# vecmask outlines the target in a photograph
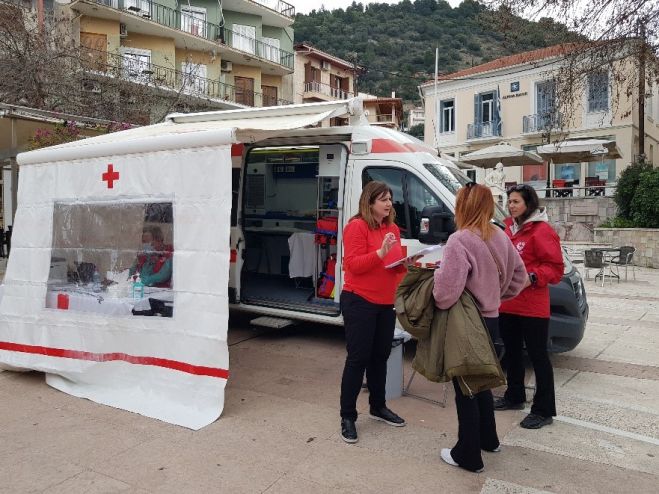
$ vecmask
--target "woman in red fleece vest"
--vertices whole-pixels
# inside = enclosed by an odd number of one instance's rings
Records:
[[[362,384],[365,371],[369,392],[370,416],[394,426],[405,426],[405,421],[385,406],[385,389],[387,362],[391,349],[395,325],[395,313],[393,307],[396,288],[407,270],[404,264],[387,270],[385,266],[403,257],[400,241],[400,230],[395,224],[395,211],[392,205],[392,191],[385,183],[372,181],[365,186],[360,197],[358,214],[351,218],[343,232],[343,257],[344,283],[340,301],[344,322],[347,352],[341,385],[340,411],[341,419],[341,434],[344,442],[353,443],[358,439],[355,423],[357,418],[356,403]],[[407,263],[417,260],[411,257]]]
[[[508,387],[503,397],[495,400],[495,410],[523,409],[526,398],[524,383],[525,371],[523,360],[523,347],[524,343],[533,366],[536,380],[536,389],[530,414],[519,423],[523,428],[536,429],[551,424],[556,413],[553,371],[547,350],[549,320],[550,316],[549,285],[557,283],[562,279],[564,267],[559,237],[550,225],[544,208],[540,208],[537,194],[531,186],[523,184],[514,187],[508,191],[508,205],[511,217],[506,219],[506,232],[522,258],[529,276],[530,285],[515,298],[502,304],[500,308],[500,328],[506,351],[505,357]]]

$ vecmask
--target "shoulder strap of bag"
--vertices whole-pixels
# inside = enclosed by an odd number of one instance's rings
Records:
[[[493,252],[491,247],[488,242],[484,241],[484,242],[488,249],[496,265],[499,277],[499,285],[501,289],[503,278],[503,271],[499,262]]]

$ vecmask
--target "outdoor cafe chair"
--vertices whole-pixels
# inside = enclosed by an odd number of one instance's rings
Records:
[[[633,258],[635,251],[635,247],[631,246],[620,246],[620,252],[618,256],[614,257],[610,260],[610,263],[615,266],[618,275],[619,277],[619,268],[624,265],[625,271],[625,280],[629,279],[628,278],[628,267],[631,266],[633,275],[633,279],[635,280],[635,271],[633,262]]]
[[[588,275],[589,269],[597,269],[598,271],[594,278],[596,282],[598,277],[601,277],[602,285],[603,287],[605,277],[609,278],[609,279],[612,284],[612,275],[606,276],[605,269],[610,266],[609,262],[604,260],[604,252],[597,250],[586,250],[584,253],[584,267],[586,279],[589,279]]]
[[[553,195],[556,197],[567,197],[572,195],[572,190],[570,189],[573,185],[572,182],[565,179],[553,179],[552,182],[552,188],[554,188]]]
[[[586,191],[586,195],[593,196],[600,196],[605,195],[605,188],[602,186],[605,186],[607,181],[599,179],[599,177],[586,177],[585,180]]]

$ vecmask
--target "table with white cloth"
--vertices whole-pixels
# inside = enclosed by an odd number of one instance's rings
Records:
[[[173,290],[154,287],[145,287],[143,298],[137,300],[130,297],[114,297],[104,291],[94,292],[91,287],[66,284],[67,285],[53,286],[49,287],[46,296],[46,308],[58,309],[58,295],[63,294],[68,295],[68,310],[118,316],[133,315],[133,308],[137,311],[145,311],[151,309],[149,298],[157,299],[167,303],[173,303]]]

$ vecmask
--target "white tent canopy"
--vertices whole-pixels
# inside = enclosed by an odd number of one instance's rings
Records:
[[[219,418],[230,367],[227,342],[230,215],[232,200],[231,145],[276,135],[283,130],[311,125],[333,116],[361,117],[359,101],[352,100],[282,108],[234,111],[232,120],[215,113],[171,117],[164,123],[88,139],[17,155],[21,167],[18,203],[9,258],[0,303],[0,369],[30,369],[45,372],[47,384],[70,394],[197,430]],[[152,274],[172,274],[144,287],[144,299],[138,289],[131,293],[129,276],[143,269],[148,255],[156,262]],[[104,290],[97,281],[100,277],[115,281]],[[154,238],[159,246],[153,254]]]
[[[500,143],[460,156],[460,161],[485,168],[491,168],[500,162],[505,166],[518,166],[531,163],[542,163],[543,159],[535,153],[515,147],[505,142]]]
[[[551,160],[556,164],[586,162],[600,161],[606,159],[617,159],[623,157],[615,141],[611,140],[595,139],[572,139],[544,145],[537,148],[537,152],[547,160]]]

